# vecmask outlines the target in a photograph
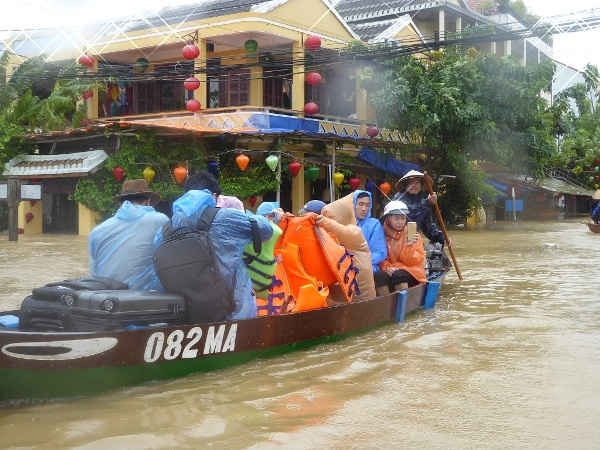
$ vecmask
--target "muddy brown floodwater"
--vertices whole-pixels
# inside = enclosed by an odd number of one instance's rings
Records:
[[[553,223],[524,223],[495,230],[451,233],[464,280],[448,275],[436,309],[411,315],[403,325],[392,324],[337,342],[216,372],[193,375],[180,379],[119,390],[95,397],[0,409],[0,447],[19,449],[194,449],[211,447],[229,449],[379,449],[383,448],[486,449],[526,448],[563,449],[600,448],[600,234],[593,235],[578,221]],[[0,234],[0,302],[4,308],[16,307],[33,286],[87,273],[87,239],[73,236],[22,237],[18,243],[10,243]]]

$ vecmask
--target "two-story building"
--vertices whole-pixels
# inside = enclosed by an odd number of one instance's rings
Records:
[[[267,1],[206,1],[190,6],[163,9],[154,17],[116,21],[110,26],[91,27],[70,42],[47,30],[14,37],[10,44],[14,53],[29,54],[43,49],[49,61],[79,67],[81,78],[94,84],[84,95],[89,123],[80,129],[57,132],[37,133],[27,137],[37,145],[38,154],[16,158],[7,165],[5,176],[41,185],[40,201],[20,202],[19,225],[25,232],[63,230],[87,234],[98,218],[84,205],[76,205],[70,196],[79,178],[92,175],[104,158],[119,151],[119,135],[150,129],[182,138],[207,139],[226,137],[237,147],[253,153],[253,160],[263,160],[276,139],[287,139],[284,150],[280,155],[282,164],[295,159],[303,164],[300,173],[290,180],[289,198],[281,198],[284,207],[296,213],[312,195],[327,196],[332,200],[340,190],[332,182],[333,174],[341,168],[347,168],[365,183],[367,176],[381,183],[387,162],[373,164],[373,154],[364,157],[372,164],[357,159],[364,146],[392,149],[386,157],[393,159],[395,147],[407,143],[407,138],[391,130],[376,130],[374,115],[368,104],[366,91],[358,84],[356,74],[362,65],[341,55],[348,44],[360,39],[328,1],[319,0],[271,0]],[[319,193],[310,184],[316,182],[302,173],[308,163],[319,169]],[[199,155],[203,159],[233,157],[229,155]],[[66,220],[71,223],[55,229],[50,224]],[[69,212],[59,216],[56,209]],[[70,170],[78,163],[80,171]]]

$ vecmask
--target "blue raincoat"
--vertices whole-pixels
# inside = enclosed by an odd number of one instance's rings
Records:
[[[152,207],[132,203],[125,200],[114,216],[101,223],[92,230],[89,239],[89,250],[90,272],[92,276],[108,277],[128,284],[130,289],[154,290],[163,290],[159,280],[155,272],[152,259],[154,251],[153,242],[156,234],[169,220],[167,216],[158,212]]]
[[[595,207],[592,211],[591,213],[591,217],[596,224],[599,223],[600,219],[600,202],[599,200]]]
[[[361,190],[356,190],[353,196],[353,207],[355,211],[356,209],[357,198],[359,194],[364,193],[368,194],[370,202],[370,206],[365,219],[357,219],[357,224],[360,228],[367,242],[371,255],[373,269],[373,273],[379,271],[379,263],[386,259],[387,255],[387,245],[383,229],[379,220],[371,217],[372,205],[372,197],[370,192]]]
[[[252,241],[253,234],[249,216],[256,219],[261,240],[266,241],[271,237],[273,231],[270,222],[265,218],[229,208],[222,208],[215,217],[209,231],[209,235],[212,241],[215,251],[219,268],[225,279],[229,279],[234,288],[234,298],[235,308],[227,320],[236,320],[256,317],[257,312],[255,298],[252,291],[252,284],[242,258],[244,247]],[[207,190],[190,190],[184,194],[173,203],[172,225],[175,229],[182,226],[195,227],[204,210],[210,206],[215,206],[214,196]],[[159,232],[155,240],[155,248],[162,242],[162,232]]]

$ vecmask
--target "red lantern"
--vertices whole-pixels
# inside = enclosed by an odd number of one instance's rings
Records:
[[[308,115],[314,115],[318,113],[319,111],[319,105],[313,102],[309,102],[304,105],[304,112]]]
[[[186,102],[186,109],[191,112],[195,112],[201,109],[201,105],[199,101],[193,98]]]
[[[87,90],[82,93],[82,95],[83,99],[87,99],[93,97],[93,91],[91,90]]]
[[[198,57],[200,53],[200,49],[194,44],[189,43],[185,45],[182,50],[183,57],[188,60],[192,60]]]
[[[235,158],[236,163],[241,171],[245,171],[249,163],[250,159],[249,157],[244,154],[240,154]]]
[[[391,185],[387,181],[382,183],[379,186],[380,191],[386,196],[388,195],[391,190]]]
[[[248,201],[251,207],[254,207],[257,201],[257,197],[254,195],[253,195],[249,197]]]
[[[355,177],[348,179],[348,183],[351,188],[353,191],[357,189],[359,187],[360,183],[360,179],[356,177]]]
[[[180,166],[178,166],[174,168],[173,173],[175,179],[178,184],[182,184],[186,179],[188,175],[188,171],[186,167]]]
[[[292,161],[288,166],[289,171],[290,173],[293,177],[297,176],[302,166],[299,162],[295,161]]]
[[[306,38],[304,45],[305,49],[312,51],[319,49],[321,46],[321,38],[315,35],[311,35]]]
[[[189,91],[197,90],[200,86],[200,82],[197,78],[193,77],[188,77],[184,82],[184,88]]]
[[[118,166],[117,166],[112,171],[114,179],[118,182],[120,182],[124,179],[125,175],[125,170],[122,168]]]
[[[82,65],[87,67],[90,68],[94,66],[94,62],[93,58],[86,54],[82,54],[78,59],[77,62]]]
[[[305,77],[305,79],[306,83],[312,86],[315,86],[320,84],[322,80],[322,78],[320,74],[316,72],[309,72]]]
[[[368,136],[371,138],[372,138],[376,137],[379,133],[379,131],[377,127],[375,126],[369,126],[366,131]]]

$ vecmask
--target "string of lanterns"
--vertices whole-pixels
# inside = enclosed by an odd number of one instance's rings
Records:
[[[304,44],[305,49],[309,51],[315,51],[321,48],[321,38],[316,35],[310,35],[305,39]],[[311,86],[311,94],[313,91],[314,87],[319,85],[322,81],[322,76],[317,72],[311,72],[305,75],[305,82]],[[315,115],[319,113],[319,105],[313,101],[308,101],[304,106],[304,110],[305,114],[309,115]]]
[[[368,178],[365,183],[364,189],[372,193],[378,190],[385,196],[389,194],[392,188],[390,183],[385,181],[378,185]],[[178,184],[183,184],[187,178],[189,173],[187,168],[182,165],[177,165],[173,170],[173,177]],[[316,181],[320,173],[320,167],[312,166],[305,169],[304,173],[304,177],[306,181],[312,182]],[[250,158],[246,155],[242,153],[235,157],[236,164],[242,172],[246,170],[250,162]],[[265,159],[265,163],[271,171],[275,171],[279,165],[280,159],[276,154],[271,154]],[[288,163],[288,169],[291,176],[296,177],[302,168],[302,164],[296,160]],[[147,166],[142,173],[144,179],[150,185],[156,176],[156,172],[151,166]],[[118,182],[122,182],[127,174],[123,168],[118,166],[112,169],[113,178]],[[333,182],[336,188],[340,188],[345,180],[345,175],[341,172],[335,172],[332,176]],[[207,162],[207,170],[218,178],[219,163],[212,160]],[[360,177],[353,176],[348,181],[349,188],[353,191],[359,188],[361,183]]]
[[[196,112],[201,109],[201,105],[199,101],[194,98],[194,91],[200,87],[200,82],[196,77],[192,76],[185,79],[184,83],[184,87],[188,93],[189,98],[185,104],[186,110],[192,112]],[[194,60],[200,56],[200,49],[196,44],[198,41],[198,31],[187,36],[190,39],[186,45],[182,48],[182,55],[187,60]]]

